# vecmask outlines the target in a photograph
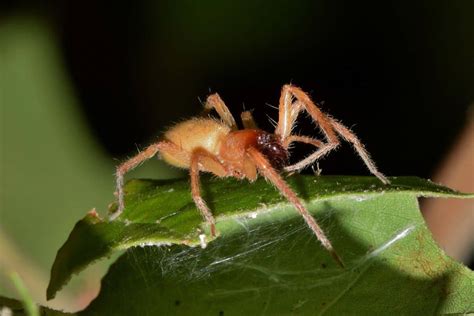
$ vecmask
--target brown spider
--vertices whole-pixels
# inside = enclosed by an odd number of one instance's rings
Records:
[[[172,165],[190,170],[192,198],[205,220],[209,223],[211,235],[216,236],[215,219],[200,194],[199,171],[209,172],[221,177],[234,177],[254,181],[257,177],[257,171],[272,183],[295,207],[319,240],[339,264],[343,265],[333,246],[320,227],[294,192],[280,176],[279,171],[295,172],[304,168],[340,145],[338,135],[352,144],[371,172],[387,185],[389,182],[386,177],[378,171],[374,163],[355,134],[339,122],[322,112],[304,91],[297,87],[288,84],[283,86],[279,102],[279,121],[273,134],[258,129],[250,112],[246,111],[241,114],[244,130],[239,130],[232,115],[218,94],[210,95],[204,105],[206,111],[215,110],[222,120],[218,120],[208,117],[195,117],[177,124],[166,132],[162,140],[150,145],[146,149],[117,167],[116,180],[118,199],[118,210],[111,215],[111,219],[118,217],[124,209],[124,198],[123,183],[125,174],[159,152],[164,160]],[[319,126],[326,138],[325,142],[306,136],[292,135],[291,132],[299,113],[305,110]],[[300,142],[312,145],[319,148],[302,160],[289,166],[289,145],[294,142]]]

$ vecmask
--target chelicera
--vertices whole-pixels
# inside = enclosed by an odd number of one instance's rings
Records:
[[[280,174],[281,171],[296,172],[312,164],[317,160],[339,146],[340,142],[339,137],[351,143],[370,171],[384,183],[389,183],[386,177],[378,171],[369,154],[354,133],[338,121],[322,112],[303,90],[287,83],[282,88],[279,104],[279,119],[275,130],[272,134],[257,128],[250,111],[242,112],[241,117],[244,128],[239,130],[234,118],[218,94],[213,94],[208,97],[204,105],[206,111],[215,110],[219,116],[220,120],[206,116],[192,118],[177,124],[164,133],[162,140],[152,144],[135,156],[117,166],[116,181],[118,200],[118,210],[111,215],[111,219],[118,217],[124,209],[124,194],[123,187],[125,174],[159,152],[163,160],[174,166],[189,169],[190,171],[192,197],[197,207],[210,226],[210,234],[216,236],[215,219],[200,193],[199,172],[209,172],[219,177],[233,177],[255,181],[258,173],[269,180],[290,203],[296,208],[323,246],[342,266],[342,261],[323,231],[293,190],[288,185]],[[311,137],[291,134],[298,115],[305,110],[324,134],[324,141]],[[296,142],[310,144],[318,149],[300,161],[289,165],[289,146]]]

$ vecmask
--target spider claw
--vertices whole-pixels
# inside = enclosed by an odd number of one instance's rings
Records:
[[[377,173],[376,176],[380,181],[386,185],[390,185],[391,183],[391,181],[382,174],[381,173]]]

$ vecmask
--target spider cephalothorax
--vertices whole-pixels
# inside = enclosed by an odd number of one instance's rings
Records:
[[[205,117],[192,118],[177,124],[165,133],[162,140],[151,145],[135,156],[118,166],[116,175],[118,200],[118,211],[112,215],[111,219],[118,217],[124,209],[123,177],[126,173],[159,152],[164,160],[172,165],[190,169],[192,198],[205,220],[209,223],[211,234],[216,236],[215,220],[205,201],[201,198],[199,179],[199,172],[209,172],[221,177],[235,177],[241,179],[255,180],[258,172],[276,186],[280,193],[288,199],[302,216],[322,244],[342,266],[342,261],[334,249],[330,241],[295,193],[286,183],[279,173],[282,169],[291,172],[301,170],[340,145],[339,137],[351,143],[370,171],[384,183],[390,182],[379,172],[364,147],[354,133],[339,122],[323,113],[304,91],[292,85],[283,85],[279,105],[279,119],[274,134],[257,129],[251,113],[247,111],[241,114],[244,129],[238,130],[237,125],[232,115],[220,97],[216,94],[210,95],[204,105],[206,110],[215,109],[222,120]],[[326,140],[319,140],[309,136],[291,135],[292,130],[298,116],[302,111],[306,111],[323,132]],[[288,149],[293,142],[307,143],[318,149],[302,160],[292,165],[288,165],[289,159]]]

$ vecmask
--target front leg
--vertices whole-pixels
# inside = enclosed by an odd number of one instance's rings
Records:
[[[284,140],[283,145],[284,147],[288,149],[290,145],[294,142],[299,142],[309,144],[314,146],[318,148],[323,147],[324,143],[316,139],[306,136],[294,135],[290,135]]]
[[[313,138],[307,136],[291,135],[285,139],[283,144],[286,149],[294,142],[299,142],[309,144],[314,146],[319,149],[313,153],[309,156],[294,164],[289,166],[284,167],[284,170],[288,172],[292,172],[300,170],[311,164],[315,161],[323,156],[328,153],[335,148],[336,148],[337,144],[328,144]]]
[[[288,185],[278,173],[271,165],[264,155],[251,146],[247,151],[248,154],[257,167],[260,173],[275,186],[282,195],[293,205],[303,218],[306,223],[316,236],[322,245],[331,255],[341,267],[345,267],[342,260],[335,250],[330,241],[322,229],[306,208],[293,190]]]
[[[299,113],[304,110],[310,115],[314,122],[319,127],[326,137],[328,143],[337,143],[338,139],[331,122],[330,118],[322,112],[319,108],[310,98],[306,93],[299,88],[293,85],[287,84],[282,87],[282,89],[279,104],[279,118],[277,126],[274,133],[279,136],[282,142],[288,137],[290,136]],[[295,102],[292,101],[296,98]]]
[[[290,85],[285,85],[282,89],[282,94],[280,100],[280,116],[277,128],[275,133],[279,135],[283,141],[290,136],[291,128],[294,123],[299,112],[303,110],[309,113],[315,123],[318,124],[327,139],[327,143],[322,146],[315,152],[301,161],[293,165],[286,168],[287,171],[297,171],[309,165],[326,154],[338,147],[340,143],[338,135],[353,145],[356,151],[362,159],[371,173],[380,179],[385,185],[391,182],[378,170],[374,162],[356,135],[342,124],[334,119],[323,113],[319,108],[303,90],[297,87]],[[292,103],[292,98],[296,98],[296,102]],[[295,104],[299,107],[294,110]]]

